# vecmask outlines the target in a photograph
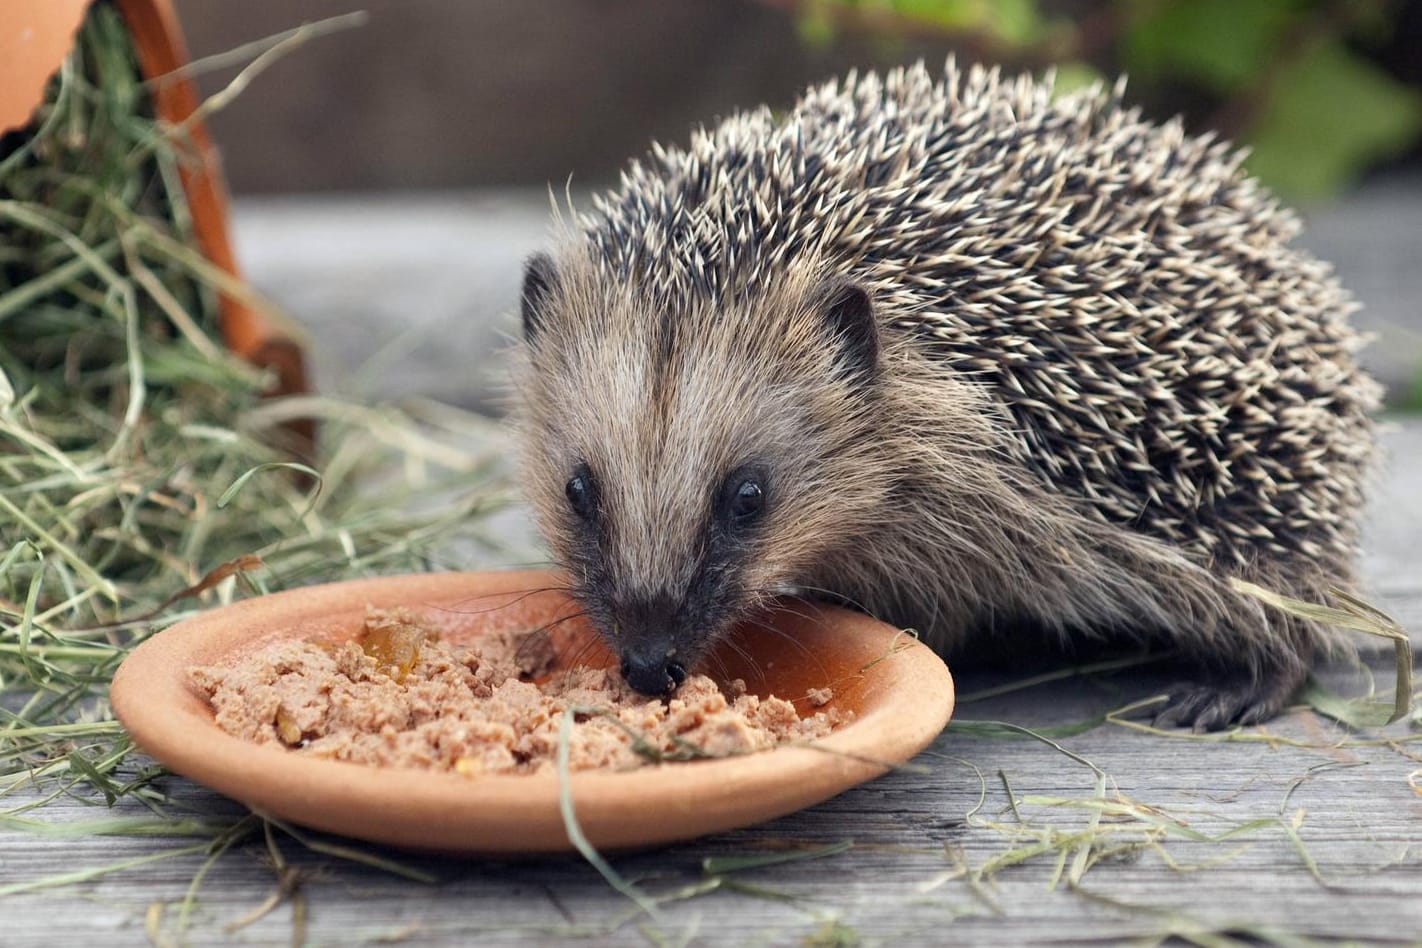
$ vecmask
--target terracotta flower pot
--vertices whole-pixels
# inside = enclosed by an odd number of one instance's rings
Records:
[[[27,124],[36,106],[42,101],[48,80],[60,66],[73,44],[74,37],[88,6],[88,0],[9,0],[5,9],[5,21],[0,37],[0,133]]]
[[[43,99],[46,85],[73,46],[73,40],[89,6],[88,0],[6,0],[0,31],[0,133],[26,124]],[[115,0],[115,5],[127,23],[142,74],[152,81],[155,112],[163,122],[175,125],[187,121],[199,102],[193,82],[184,75],[168,75],[188,61],[185,46],[170,0]],[[303,352],[292,327],[228,294],[220,294],[219,328],[226,347],[256,365],[273,370],[276,379],[272,394],[288,394],[306,390]],[[198,247],[210,261],[235,276],[239,275],[227,230],[227,198],[217,153],[201,121],[186,126],[184,146],[189,158],[179,168]]]

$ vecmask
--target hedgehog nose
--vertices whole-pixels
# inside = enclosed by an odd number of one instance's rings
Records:
[[[683,683],[687,675],[686,669],[680,664],[663,655],[653,656],[623,655],[620,668],[622,676],[635,691],[650,697],[660,697],[668,695]]]
[[[622,676],[631,688],[648,697],[663,697],[674,691],[688,677],[684,661],[678,661],[677,632],[681,624],[678,617],[683,602],[679,596],[665,591],[653,594],[629,596],[616,604],[615,639],[619,644]]]

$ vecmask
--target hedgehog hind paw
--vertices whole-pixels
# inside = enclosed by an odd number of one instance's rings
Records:
[[[1235,675],[1203,681],[1182,682],[1170,690],[1163,705],[1154,716],[1153,725],[1158,728],[1189,727],[1195,732],[1218,731],[1233,725],[1247,726],[1261,723],[1275,717],[1286,705],[1303,680],[1304,672],[1281,668],[1262,672],[1257,675]]]

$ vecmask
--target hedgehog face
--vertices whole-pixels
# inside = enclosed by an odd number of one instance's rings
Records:
[[[675,311],[571,268],[560,274],[545,257],[531,263],[526,281],[524,315],[529,358],[521,389],[527,490],[555,557],[569,574],[575,596],[621,658],[629,684],[648,695],[668,693],[732,624],[774,594],[803,579],[824,551],[824,538],[848,538],[882,500],[882,480],[844,473],[872,442],[879,353],[870,300],[864,289],[843,281],[790,280],[766,295]]]

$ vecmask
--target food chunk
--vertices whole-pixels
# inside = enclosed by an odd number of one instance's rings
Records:
[[[830,707],[802,717],[789,700],[748,694],[743,681],[730,682],[725,691],[706,675],[691,675],[669,699],[648,699],[631,690],[614,670],[584,667],[553,671],[558,656],[546,635],[508,630],[489,632],[468,645],[451,646],[409,609],[369,610],[362,634],[341,644],[284,640],[254,651],[231,663],[192,668],[192,681],[211,703],[217,724],[230,734],[255,742],[277,744],[307,755],[374,765],[447,771],[475,778],[490,774],[532,774],[555,769],[563,717],[573,715],[568,750],[571,770],[628,769],[651,764],[756,752],[787,742],[820,739],[852,716]],[[820,707],[833,697],[829,689],[814,689],[804,700]]]

